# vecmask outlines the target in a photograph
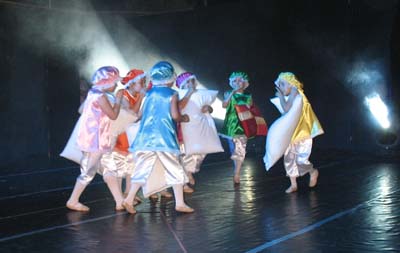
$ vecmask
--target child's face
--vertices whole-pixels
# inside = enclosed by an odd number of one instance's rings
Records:
[[[186,86],[186,89],[191,89],[189,88],[196,89],[197,85],[197,84],[196,80],[192,78],[193,79],[188,80],[185,86]]]
[[[281,91],[281,92],[284,96],[288,96],[290,94],[291,90],[291,88],[292,86],[284,80],[280,79],[275,83],[276,88]]]
[[[232,82],[234,89],[244,89],[246,86],[246,81],[241,77],[236,77]]]
[[[129,90],[130,92],[134,92],[138,93],[139,92],[145,87],[146,79],[147,78],[143,78],[138,81],[134,83],[129,86]]]

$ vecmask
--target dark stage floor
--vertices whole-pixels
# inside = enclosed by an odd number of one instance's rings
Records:
[[[364,156],[335,155],[322,153],[313,155],[312,160],[320,170],[320,179],[317,188],[311,190],[307,188],[308,177],[301,178],[299,192],[289,195],[284,192],[289,183],[284,174],[281,162],[266,174],[259,157],[249,157],[245,162],[241,186],[233,186],[230,161],[207,163],[197,176],[196,192],[186,197],[187,202],[197,210],[194,214],[179,214],[175,212],[172,199],[158,202],[146,201],[138,207],[137,215],[130,215],[124,212],[115,212],[111,196],[101,178],[97,177],[84,194],[82,200],[93,209],[87,214],[72,212],[63,207],[78,173],[78,168],[58,168],[42,170],[27,170],[23,173],[9,173],[0,175],[1,202],[0,217],[0,252],[211,252],[400,252],[400,162],[380,161]]]

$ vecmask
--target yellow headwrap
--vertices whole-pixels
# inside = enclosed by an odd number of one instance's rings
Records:
[[[290,84],[294,86],[299,90],[303,91],[303,85],[296,77],[293,73],[289,72],[284,72],[280,73],[277,80],[284,80]]]
[[[293,73],[289,72],[283,72],[279,74],[277,81],[282,79],[294,87],[296,87],[303,99],[303,103],[302,114],[300,117],[298,124],[295,130],[291,140],[292,143],[300,141],[309,138],[313,138],[318,135],[323,134],[324,132],[309,102],[304,93],[303,89],[303,85],[296,77]]]

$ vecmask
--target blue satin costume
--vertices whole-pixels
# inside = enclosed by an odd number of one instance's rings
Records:
[[[139,184],[143,186],[143,193],[145,197],[165,189],[173,185],[188,183],[188,179],[182,166],[179,161],[180,152],[177,140],[176,129],[176,125],[171,114],[171,101],[172,97],[176,92],[171,88],[164,86],[153,86],[153,88],[147,92],[142,106],[142,118],[137,136],[129,149],[133,154],[136,166],[131,178],[131,182]]]

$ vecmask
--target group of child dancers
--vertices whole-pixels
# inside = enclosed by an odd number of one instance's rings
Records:
[[[81,172],[77,179],[71,195],[66,204],[69,209],[77,211],[89,211],[89,207],[79,201],[81,194],[97,173],[102,175],[116,203],[115,210],[120,211],[125,210],[132,214],[136,213],[135,205],[143,201],[136,195],[141,188],[145,197],[158,198],[158,193],[165,197],[173,197],[166,189],[172,187],[175,200],[175,211],[189,213],[195,211],[184,201],[184,192],[192,193],[195,182],[193,174],[198,172],[206,154],[223,151],[219,136],[226,138],[229,144],[231,155],[234,165],[233,183],[239,184],[242,164],[245,158],[247,140],[255,136],[249,132],[245,121],[254,120],[249,109],[254,103],[250,94],[245,91],[249,84],[249,78],[245,72],[233,72],[229,79],[230,91],[225,93],[222,106],[227,110],[221,134],[217,134],[214,122],[210,115],[214,109],[210,106],[217,96],[217,91],[198,89],[196,76],[192,73],[186,72],[176,76],[174,68],[169,62],[162,61],[155,64],[147,75],[143,70],[133,69],[122,79],[116,67],[107,66],[99,68],[92,77],[92,86],[88,93],[84,104],[79,126],[76,143],[81,151],[80,168]],[[278,119],[270,128],[267,137],[267,152],[264,160],[267,170],[284,154],[284,167],[292,185],[285,192],[290,193],[297,190],[296,178],[310,173],[309,187],[313,187],[317,184],[318,172],[308,160],[311,152],[312,138],[324,133],[303,91],[303,86],[293,73],[285,72],[280,74],[275,82],[276,95],[279,100],[283,120]],[[112,133],[112,122],[120,116],[121,109],[134,114],[137,128],[133,135],[128,131],[116,134]],[[282,141],[275,145],[270,145],[282,131],[291,137],[289,142]],[[125,190],[123,194],[120,182],[126,177]],[[115,92],[118,81],[126,86]],[[146,76],[150,76],[150,82],[146,86]],[[276,146],[285,152],[275,151]],[[171,88],[175,84],[179,91]],[[291,117],[288,122],[284,117]]]

